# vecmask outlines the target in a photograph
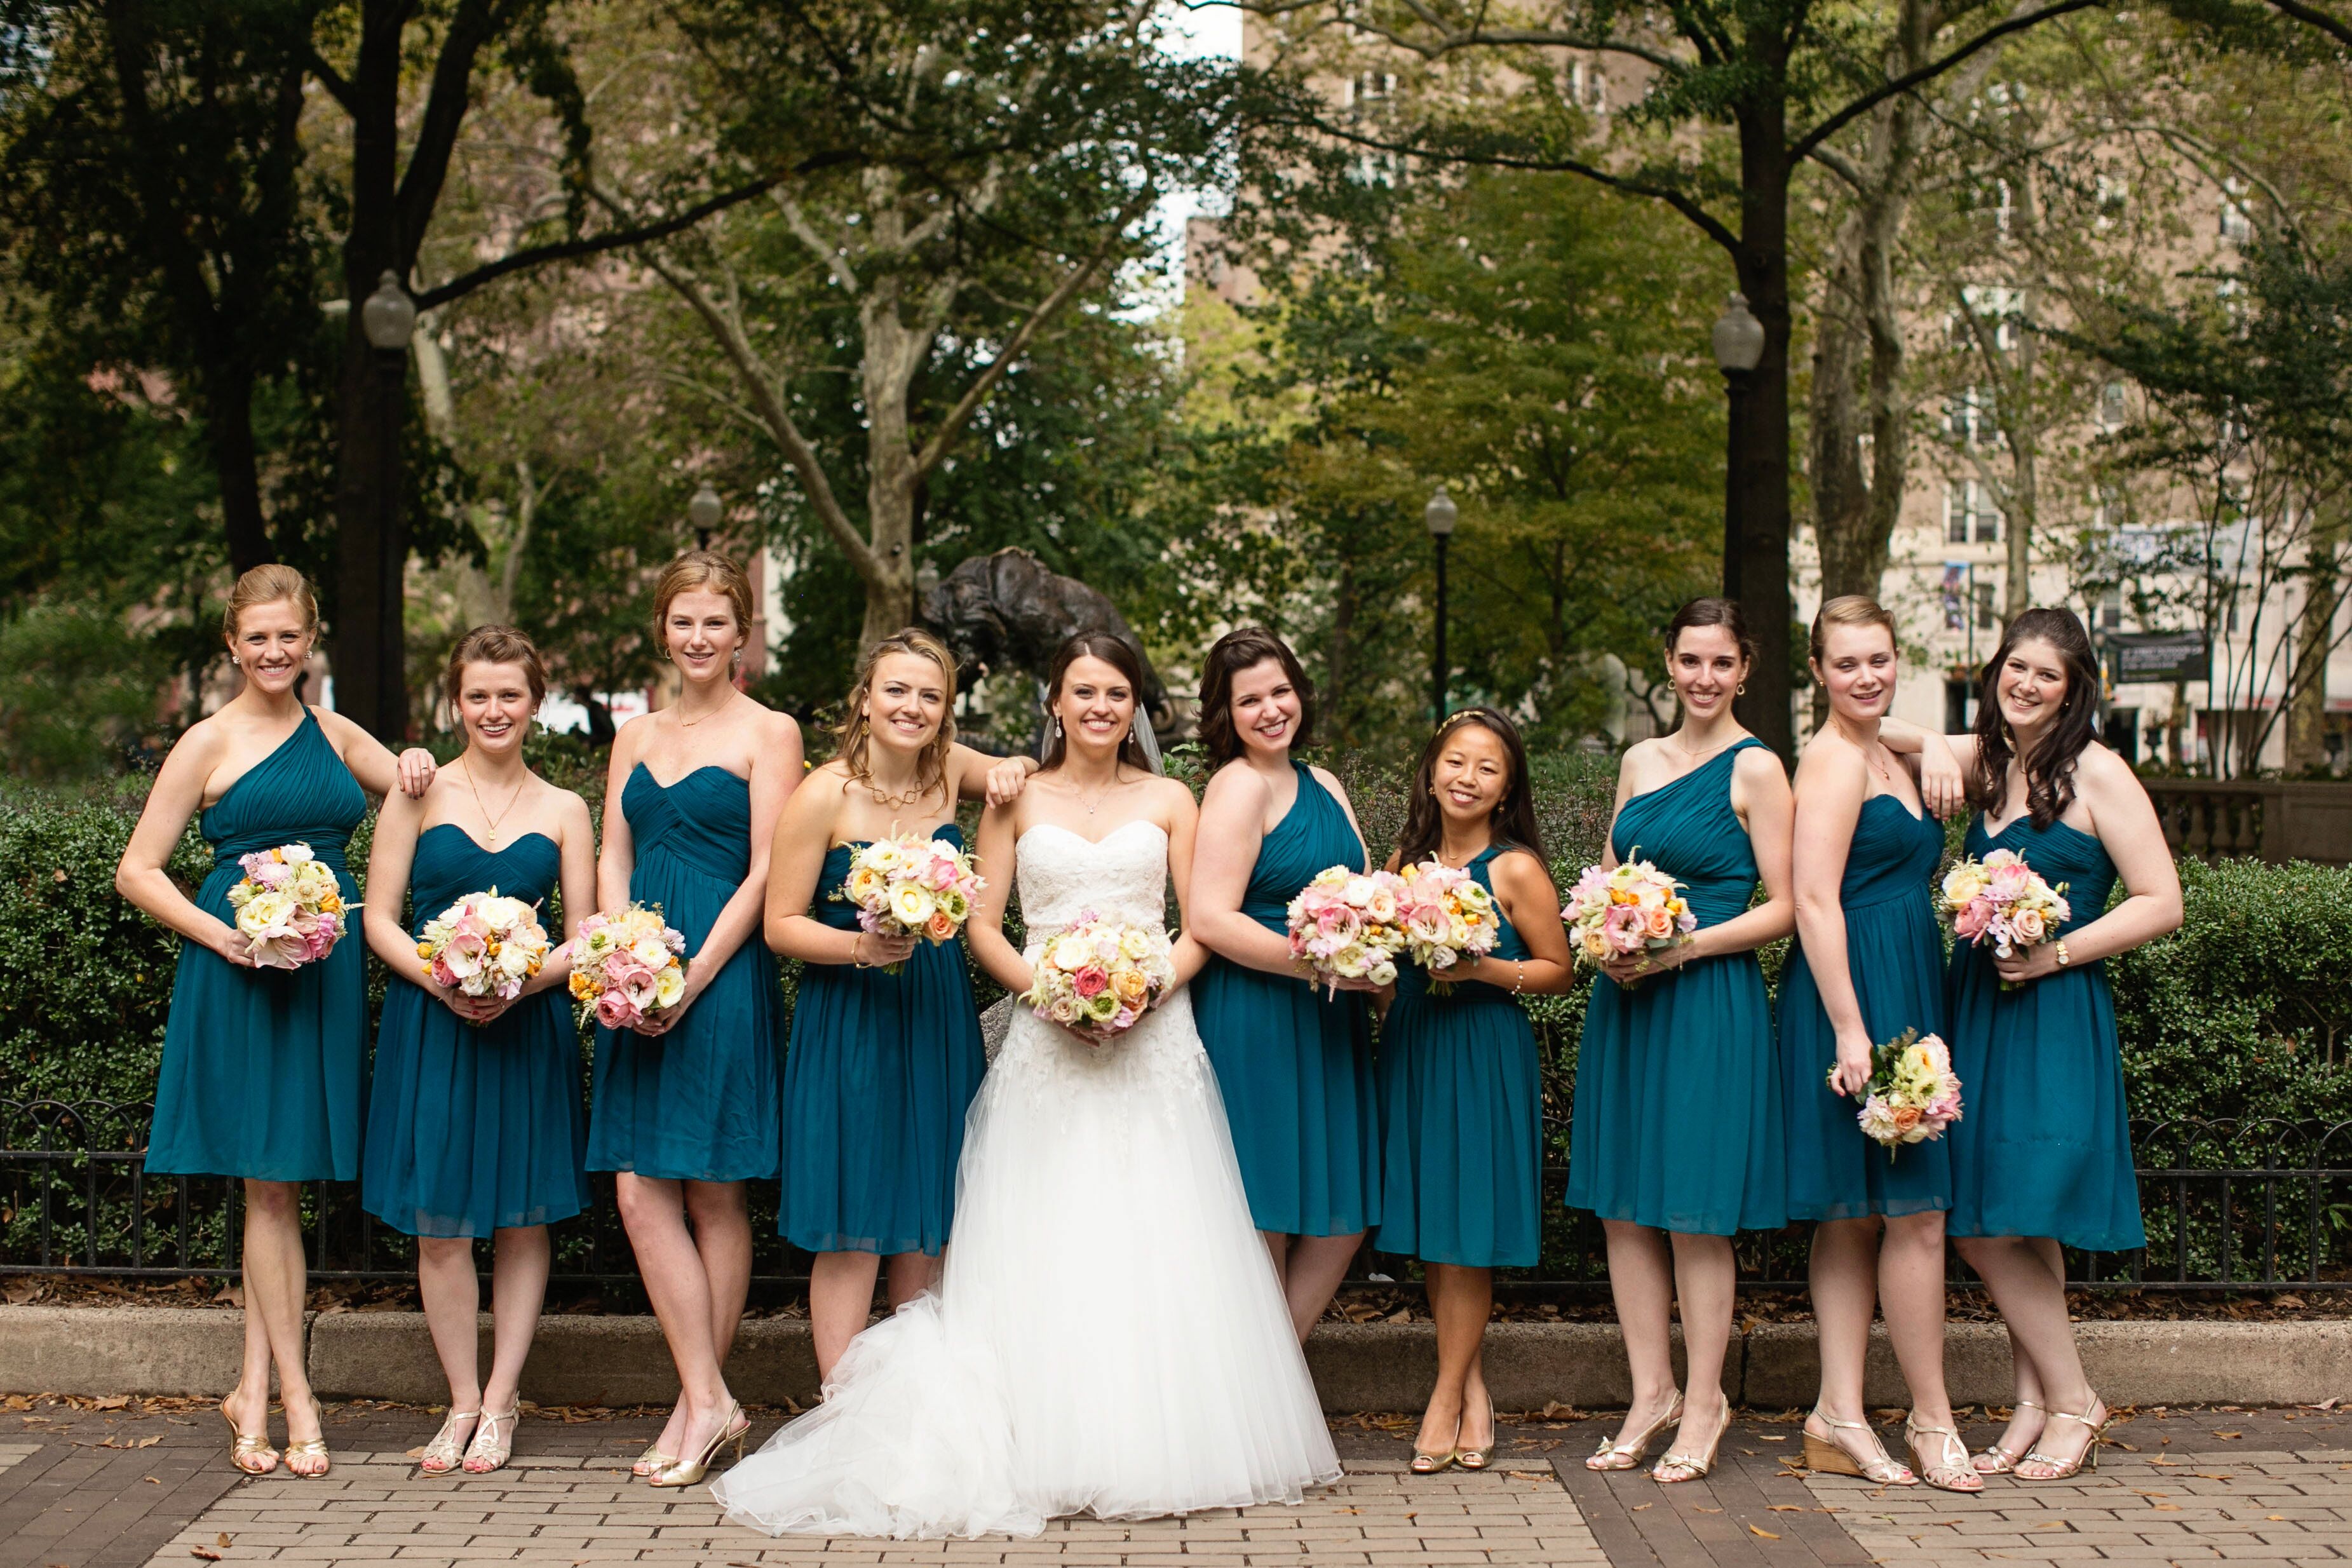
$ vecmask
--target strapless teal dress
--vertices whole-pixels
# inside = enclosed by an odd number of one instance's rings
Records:
[[[1192,986],[1196,1023],[1217,1076],[1255,1223],[1261,1230],[1293,1235],[1347,1236],[1364,1231],[1380,1218],[1380,1124],[1368,995],[1343,992],[1332,998],[1305,979],[1263,972],[1213,956]],[[1241,911],[1277,935],[1286,932],[1288,902],[1319,872],[1338,864],[1362,870],[1365,848],[1341,805],[1304,765],[1293,763],[1298,783],[1294,805],[1261,843]]]
[[[1372,1242],[1377,1250],[1466,1267],[1528,1267],[1538,1262],[1541,1241],[1542,1111],[1537,1043],[1527,1014],[1508,990],[1479,982],[1457,982],[1443,995],[1433,991],[1423,970],[1403,965],[1381,1036],[1378,1075],[1383,1155],[1380,1220]],[[1528,947],[1506,917],[1491,954],[1506,962],[1528,957]],[[1491,890],[1491,862],[1504,848],[1493,845],[1464,868]]]
[[[559,985],[520,999],[486,1027],[467,1024],[404,973],[390,980],[379,1026],[368,1115],[362,1188],[362,1207],[404,1234],[436,1237],[483,1237],[499,1228],[539,1226],[572,1217],[586,1208],[578,1042],[568,993]],[[484,849],[456,824],[444,823],[419,835],[411,870],[412,934],[469,893],[493,891],[538,904],[551,942],[562,938],[549,897],[561,884],[561,850],[544,834],[530,833],[496,851]]]
[[[1790,953],[1779,1004],[1779,1059],[1788,1121],[1788,1201],[1790,1218],[1816,1220],[1904,1215],[1951,1207],[1950,1154],[1946,1140],[1900,1147],[1890,1163],[1885,1147],[1864,1136],[1855,1121],[1856,1101],[1825,1087],[1836,1057],[1836,1037],[1801,943]],[[1851,843],[1841,889],[1849,972],[1871,1039],[1885,1044],[1906,1029],[1944,1036],[1942,938],[1931,906],[1929,883],[1943,850],[1943,828],[1933,817],[1914,815],[1894,795],[1879,795],[1864,802]]]
[[[949,1238],[967,1110],[987,1067],[962,939],[946,943],[919,942],[898,973],[843,964],[804,963],[796,999],[783,1085],[783,1159],[778,1231],[793,1245],[812,1252],[940,1253]],[[812,916],[835,929],[856,930],[856,908],[838,897],[857,844],[831,847],[820,871]],[[961,845],[959,828],[949,823],[934,836]]]
[[[1616,1220],[1685,1234],[1729,1235],[1738,1230],[1779,1228],[1787,1219],[1783,1116],[1770,1015],[1757,955],[1752,951],[1692,962],[1625,990],[1603,974],[1593,983],[1581,1037],[1573,1105],[1567,1205]],[[1646,858],[1686,885],[1685,897],[1701,927],[1723,924],[1748,908],[1759,877],[1753,847],[1730,803],[1730,784],[1738,753],[1762,743],[1749,737],[1668,784],[1629,800],[1618,815],[1611,842],[1619,859]]]
[[[1961,1081],[1965,1114],[1949,1132],[1954,1201],[1947,1229],[1951,1235],[2048,1237],[2087,1250],[2119,1251],[2145,1246],[2114,1005],[2104,962],[2078,963],[2015,991],[2001,991],[1990,948],[1959,942],[1951,953],[1947,989],[1955,1069]],[[1980,815],[1969,826],[1965,850],[1979,858],[1997,848],[2011,848],[2052,884],[2064,882],[2073,919],[2060,931],[2095,921],[2105,911],[2117,870],[2096,837],[2058,821],[2041,830],[2022,816],[1997,836],[1987,836]]]
[[[228,893],[243,877],[239,856],[299,841],[336,872],[346,903],[344,935],[326,958],[291,971],[236,968],[197,943],[182,942],[171,1001],[145,1169],[152,1174],[215,1174],[278,1181],[352,1180],[359,1175],[366,1052],[364,947],[358,891],[343,862],[348,837],[368,810],[366,796],[308,709],[292,735],[236,782],[201,817],[200,829],[214,849],[215,864],[194,900],[205,910],[234,925]]]
[[[774,1177],[779,1168],[782,1006],[773,962],[756,927],[676,1026],[664,1036],[598,1028],[586,1165],[591,1170],[624,1171],[652,1178],[722,1182]],[[625,781],[622,807],[635,847],[631,900],[661,909],[667,923],[684,934],[688,959],[699,951],[719,914],[749,875],[751,821],[750,783],[716,764],[698,769],[667,788],[640,763]]]

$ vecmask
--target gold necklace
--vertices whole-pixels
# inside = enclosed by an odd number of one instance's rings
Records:
[[[929,787],[919,778],[915,785],[903,795],[897,795],[886,791],[868,775],[862,780],[875,803],[887,807],[901,807],[913,805],[929,795]]]
[[[1677,742],[1676,749],[1682,752],[1695,764],[1705,758],[1721,751],[1726,746],[1732,743],[1738,737],[1734,737],[1708,748],[1704,752],[1694,752],[1685,745]]]
[[[691,720],[685,719],[682,715],[683,704],[682,700],[677,710],[679,715],[677,721],[680,728],[694,727],[729,706],[731,700],[731,692],[729,699],[724,699],[709,712]]]
[[[488,848],[495,851],[499,847],[499,825],[506,815],[509,815],[519,800],[520,791],[529,779],[519,781],[506,808],[496,817],[491,816],[480,794],[473,768],[468,761],[466,771],[469,787],[477,801],[478,808],[485,819],[489,837]]]

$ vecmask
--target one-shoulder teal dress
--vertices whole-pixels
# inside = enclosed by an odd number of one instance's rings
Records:
[[[1890,1163],[1885,1148],[1863,1135],[1856,1122],[1857,1101],[1828,1089],[1825,1080],[1836,1058],[1836,1037],[1800,942],[1789,956],[1779,1005],[1779,1055],[1788,1130],[1788,1209],[1792,1219],[1826,1220],[1911,1214],[1951,1207],[1950,1156],[1942,1139],[1900,1147]],[[1929,881],[1943,852],[1943,829],[1933,817],[1914,815],[1898,797],[1884,793],[1864,801],[1851,843],[1840,891],[1849,973],[1870,1038],[1882,1045],[1907,1030],[1943,1036],[1943,944],[1929,897]]]
[[[1217,1077],[1255,1224],[1264,1232],[1344,1237],[1365,1231],[1381,1215],[1380,1118],[1373,1068],[1370,999],[1362,993],[1327,994],[1306,979],[1258,971],[1213,955],[1192,986],[1196,1023]],[[1298,785],[1292,807],[1261,842],[1241,912],[1276,934],[1286,932],[1288,902],[1317,875],[1334,865],[1364,869],[1365,848],[1344,808],[1304,764],[1293,763]]]
[[[985,1071],[985,1057],[961,937],[947,943],[919,942],[898,973],[843,964],[805,963],[801,974],[783,1079],[783,1157],[778,1233],[806,1251],[939,1255],[948,1240],[967,1110]],[[856,929],[856,910],[838,894],[858,844],[829,848],[820,872],[811,915],[835,930]],[[961,830],[950,822],[934,835],[961,846]]]
[[[1602,974],[1593,984],[1582,1032],[1573,1106],[1567,1205],[1601,1216],[1684,1234],[1729,1235],[1738,1230],[1778,1228],[1787,1221],[1783,1118],[1770,1014],[1758,959],[1753,951],[1694,961],[1626,989]],[[1760,743],[1751,736],[1666,785],[1634,797],[1618,813],[1611,845],[1619,860],[1647,859],[1686,885],[1685,897],[1701,928],[1724,923],[1748,909],[1759,876],[1752,845],[1731,805],[1730,785],[1738,754]]]
[[[1403,965],[1381,1036],[1378,1074],[1383,1154],[1381,1217],[1372,1241],[1376,1249],[1432,1262],[1468,1267],[1527,1267],[1538,1262],[1541,1239],[1542,1111],[1537,1043],[1528,1016],[1510,991],[1481,982],[1463,981],[1439,994],[1418,966]],[[1527,958],[1529,950],[1507,917],[1502,919],[1491,956],[1507,962]],[[1491,889],[1491,863],[1506,846],[1485,849],[1464,868]]]
[[[779,1168],[782,1006],[772,958],[755,929],[667,1034],[646,1036],[598,1028],[586,1166],[654,1178],[723,1182],[774,1177]],[[626,779],[622,805],[635,849],[631,900],[660,908],[667,923],[684,934],[688,959],[698,952],[720,913],[749,875],[751,823],[750,783],[718,765],[704,766],[665,787],[641,762]]]
[[[346,905],[344,935],[325,958],[292,970],[236,968],[206,948],[183,941],[175,973],[145,1167],[150,1173],[215,1174],[278,1181],[352,1180],[359,1174],[365,1086],[366,1016],[359,895],[343,860],[348,838],[367,810],[366,796],[307,708],[295,731],[201,815],[200,829],[214,849],[215,864],[194,900],[204,910],[234,926],[228,893],[242,879],[241,855],[301,842],[337,874]]]
[[[1955,1071],[1961,1080],[1965,1115],[1948,1132],[1954,1199],[1947,1227],[1951,1236],[2045,1236],[2088,1250],[2118,1251],[2145,1246],[2113,999],[2104,962],[2077,963],[2014,991],[2001,991],[1990,948],[1959,942],[1951,954],[1947,991]],[[2117,871],[2097,837],[2058,821],[2042,829],[2022,816],[1996,836],[1988,836],[1980,815],[1968,831],[1966,852],[1979,858],[1998,848],[2011,848],[2053,885],[2064,882],[2072,917],[2056,935],[2100,917],[2113,890]]]
[[[568,994],[561,985],[523,996],[487,1026],[467,1023],[405,973],[389,982],[378,1031],[367,1124],[362,1190],[362,1207],[404,1234],[442,1238],[489,1237],[495,1229],[542,1225],[572,1217],[587,1207],[578,1044]],[[540,905],[541,922],[555,942],[562,935],[548,900],[561,882],[561,853],[554,841],[534,831],[495,851],[483,848],[460,826],[447,822],[425,829],[417,838],[410,879],[414,935],[461,898],[491,890]]]

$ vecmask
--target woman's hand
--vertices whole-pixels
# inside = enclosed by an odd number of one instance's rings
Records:
[[[1937,818],[1946,818],[1966,805],[1966,779],[1955,755],[1942,735],[1925,733],[1917,756],[1917,781],[1924,806]]]
[[[644,1037],[658,1037],[671,1030],[709,983],[710,975],[700,968],[700,954],[687,963],[685,987],[681,997],[675,1005],[649,1012],[634,1028],[633,1032]]]
[[[1673,943],[1664,948],[1646,950],[1639,953],[1612,955],[1601,964],[1602,972],[1622,987],[1634,984],[1643,979],[1677,969],[1696,956],[1695,944],[1686,941]]]
[[[398,786],[402,793],[412,799],[423,798],[437,773],[437,764],[430,752],[421,747],[411,747],[399,753],[395,763]]]
[[[2021,949],[2012,949],[2011,956],[2004,958],[1996,953],[1993,965],[2001,981],[2011,985],[2018,985],[2045,977],[2059,971],[2055,942],[2043,942]]]
[[[910,934],[887,934],[878,931],[859,931],[854,937],[850,951],[850,963],[858,967],[879,967],[906,963],[915,949],[918,939]]]
[[[1004,758],[992,765],[985,775],[986,801],[989,805],[999,806],[1011,803],[1022,794],[1029,778],[1036,770],[1036,761],[1025,755]]]
[[[251,956],[249,942],[233,925],[215,920],[215,930],[208,933],[205,945],[217,956],[235,967],[250,969],[258,967]]]
[[[1872,1070],[1873,1043],[1864,1031],[1839,1031],[1836,1042],[1836,1059],[1831,1081],[1835,1091],[1843,1096],[1860,1097],[1866,1091]]]

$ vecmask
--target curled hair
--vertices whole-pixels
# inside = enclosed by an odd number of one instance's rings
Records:
[[[680,554],[665,568],[656,585],[654,622],[656,648],[667,649],[666,617],[674,600],[682,593],[701,590],[719,593],[730,601],[739,635],[748,639],[751,623],[751,589],[747,576],[732,558],[719,552],[696,548]]]
[[[320,615],[315,592],[307,578],[298,570],[286,564],[272,563],[257,566],[242,574],[236,581],[224,611],[222,626],[224,636],[233,640],[237,635],[241,616],[247,610],[280,602],[291,602],[302,616],[305,636],[315,637],[320,627]]]
[[[1757,647],[1747,629],[1743,612],[1736,600],[1719,596],[1704,596],[1691,600],[1680,607],[1666,626],[1663,645],[1669,655],[1673,654],[1683,630],[1704,626],[1721,626],[1732,637],[1743,658],[1752,665],[1757,659]]]
[[[1824,601],[1813,620],[1810,634],[1810,657],[1817,664],[1824,658],[1829,627],[1882,626],[1887,632],[1891,642],[1899,647],[1899,638],[1892,615],[1874,599],[1864,595],[1844,595]]]
[[[929,660],[940,669],[944,687],[945,702],[938,731],[925,746],[918,764],[919,799],[945,779],[947,754],[954,742],[953,706],[957,690],[955,658],[940,639],[922,628],[909,627],[876,641],[861,658],[856,681],[846,700],[835,752],[855,780],[871,788],[870,752],[872,728],[865,711],[877,665],[886,658],[899,654]]]
[[[2102,681],[2095,655],[2082,622],[2070,609],[2037,606],[2024,611],[2010,622],[2001,642],[1981,672],[1976,726],[1976,761],[1969,784],[1972,804],[1987,813],[1997,813],[2007,800],[2009,766],[2013,755],[2012,735],[1998,704],[1998,683],[2001,671],[2021,642],[2045,641],[2057,652],[2066,675],[2066,689],[2056,719],[2030,753],[2020,759],[2027,785],[2027,809],[2037,829],[2047,829],[2075,798],[2074,775],[2078,758],[2093,741]]]
[[[1232,683],[1240,673],[1267,660],[1277,661],[1299,699],[1300,716],[1290,743],[1296,749],[1312,743],[1314,688],[1292,649],[1283,638],[1263,626],[1244,626],[1226,633],[1211,647],[1203,660],[1199,699],[1199,733],[1213,764],[1220,766],[1239,757],[1243,749],[1232,715]]]
[[[1496,709],[1483,706],[1461,710],[1450,715],[1430,738],[1416,766],[1405,820],[1397,836],[1396,847],[1401,866],[1416,863],[1437,852],[1443,840],[1444,820],[1434,795],[1434,768],[1450,737],[1464,728],[1476,724],[1496,735],[1505,750],[1509,774],[1505,790],[1492,815],[1494,839],[1507,847],[1523,849],[1544,860],[1525,745],[1514,721]]]
[[[1068,669],[1078,658],[1090,657],[1112,665],[1128,683],[1136,706],[1136,722],[1149,723],[1142,710],[1144,683],[1141,659],[1135,647],[1110,631],[1080,632],[1067,639],[1057,651],[1049,669],[1046,689],[1048,708],[1059,703]],[[1040,771],[1049,771],[1060,765],[1066,755],[1066,738],[1057,728],[1049,733]],[[1151,763],[1132,731],[1121,741],[1118,761],[1148,772]]]
[[[522,632],[509,626],[491,624],[474,627],[461,637],[452,649],[443,678],[443,694],[453,715],[457,710],[466,667],[478,663],[516,665],[523,670],[535,710],[544,700],[548,684],[542,658],[530,639]]]

